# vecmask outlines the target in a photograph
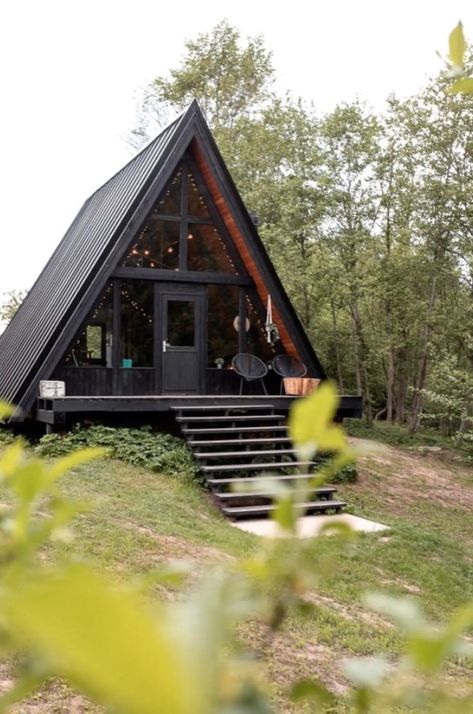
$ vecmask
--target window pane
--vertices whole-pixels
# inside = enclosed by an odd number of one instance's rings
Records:
[[[208,285],[208,367],[216,367],[223,363],[224,368],[230,366],[232,358],[238,353],[239,337],[238,327],[239,301],[239,288],[235,286],[215,285]]]
[[[188,254],[188,269],[193,270],[207,272],[217,272],[236,273],[236,270],[227,251],[226,247],[217,230],[214,226],[209,225],[189,224],[189,229],[187,238]]]
[[[104,326],[100,324],[89,324],[86,329],[87,351],[91,359],[104,359]]]
[[[164,269],[179,269],[179,241],[180,223],[163,221],[151,218],[142,232],[131,248],[129,253],[123,262],[123,266]]]
[[[121,282],[121,316],[120,367],[153,367],[153,361],[153,285],[150,281],[131,280]]]
[[[113,294],[112,283],[110,282],[96,305],[90,314],[84,328],[77,334],[69,348],[63,362],[68,366],[88,366],[92,365],[112,367],[113,308]]]
[[[195,346],[195,305],[194,301],[184,300],[167,300],[167,341],[171,347],[190,346]]]
[[[202,196],[191,173],[189,173],[188,190],[188,215],[208,218],[210,215],[208,209]]]
[[[179,171],[174,178],[171,183],[165,191],[164,195],[160,199],[155,209],[156,213],[175,216],[180,215],[180,205],[181,183],[181,171]]]

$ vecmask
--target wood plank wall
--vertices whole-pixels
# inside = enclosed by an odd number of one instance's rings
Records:
[[[248,273],[254,281],[259,296],[263,304],[267,305],[268,291],[263,280],[246,241],[222,195],[213,174],[195,140],[193,140],[191,146],[192,153],[205,181],[218,210],[235,244]],[[273,298],[272,312],[274,321],[278,328],[281,341],[287,354],[301,359],[297,349],[289,334],[288,330],[283,322]]]

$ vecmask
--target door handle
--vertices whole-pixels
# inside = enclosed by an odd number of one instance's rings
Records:
[[[170,347],[170,345],[167,341],[166,339],[164,340],[163,341],[163,352],[166,352],[168,347]]]

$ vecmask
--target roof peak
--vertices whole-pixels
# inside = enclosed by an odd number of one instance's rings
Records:
[[[166,133],[170,132],[173,127],[175,127],[189,117],[196,115],[205,122],[204,116],[197,99],[194,98],[190,103],[185,110],[180,113],[177,117],[166,125],[154,138],[149,141],[124,165],[113,174],[92,193],[88,197],[85,202],[86,203],[90,200],[122,172],[133,163],[138,160],[140,156],[161,139]]]

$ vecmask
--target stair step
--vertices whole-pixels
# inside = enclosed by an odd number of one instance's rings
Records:
[[[222,509],[225,514],[230,517],[263,514],[270,513],[276,509],[277,505],[273,504],[265,504],[267,505],[253,506],[237,506],[233,507],[229,506],[223,506]],[[295,504],[295,508],[298,510],[309,511],[319,511],[334,510],[339,511],[346,506],[346,502],[342,501],[312,501],[302,504]]]
[[[291,443],[291,439],[288,437],[268,437],[243,439],[226,439],[188,440],[188,445],[192,447],[210,446],[214,446],[218,447],[226,445],[238,445],[265,444],[282,443],[280,444]]]
[[[296,453],[295,449],[256,450],[252,451],[242,449],[238,451],[208,452],[196,452],[195,457],[199,459],[218,458],[223,458],[265,456],[292,454]],[[285,462],[290,465],[292,462]]]
[[[246,421],[244,422],[253,421],[263,421],[280,420],[285,418],[285,416],[281,414],[264,414],[260,415],[236,415],[214,416],[188,416],[190,417],[177,416],[175,421],[182,422],[186,422],[190,421],[195,422],[227,422]]]
[[[269,409],[274,409],[275,405],[269,403],[267,404],[242,404],[238,405],[232,404],[208,405],[202,406],[172,406],[170,410],[180,412],[199,412],[221,410],[226,410],[239,411]]]
[[[219,427],[211,428],[213,427],[205,428],[182,428],[182,433],[186,435],[208,433],[226,434],[235,433],[273,432],[276,431],[282,432],[287,432],[287,427],[282,425],[266,426],[260,426],[256,425],[249,427]]]
[[[246,492],[232,492],[214,492],[215,496],[222,500],[232,500],[244,498],[251,498],[256,497],[263,498],[273,498],[268,492],[252,492],[254,491]],[[338,490],[334,487],[319,487],[321,488],[308,489],[304,489],[300,492],[307,494],[316,494],[319,496],[326,496],[331,495]]]
[[[251,471],[269,469],[289,468],[290,467],[303,466],[307,467],[315,465],[310,461],[290,461],[292,462],[272,463],[256,463],[236,464],[214,465],[209,466],[204,464],[200,467],[203,472],[207,473],[229,471]]]
[[[296,481],[312,479],[315,474],[284,474],[282,475],[277,475],[265,476],[261,475],[256,478],[252,477],[230,478],[210,478],[205,482],[212,487],[215,487],[233,484],[237,485],[240,484],[247,484],[257,480],[269,478],[272,481]]]

